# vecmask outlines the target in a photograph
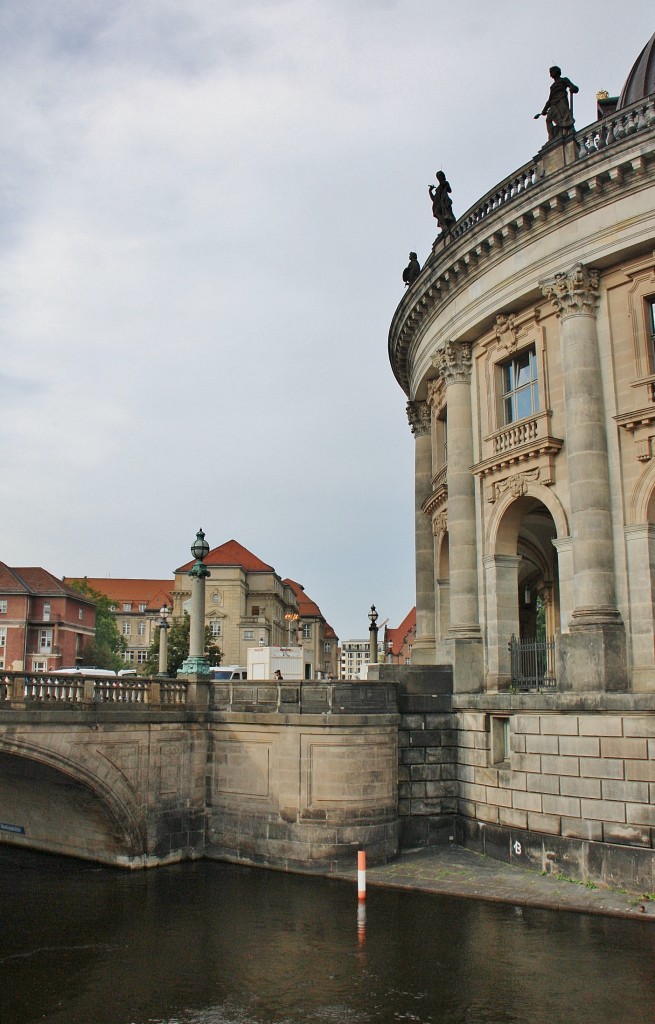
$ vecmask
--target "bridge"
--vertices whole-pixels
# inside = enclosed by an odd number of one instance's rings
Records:
[[[357,684],[338,682],[211,682],[191,680],[59,676],[8,672],[0,680],[0,842],[134,869],[201,857],[319,872],[353,859],[353,844],[365,844],[371,862],[390,860],[398,851],[398,719],[395,686],[383,683]]]

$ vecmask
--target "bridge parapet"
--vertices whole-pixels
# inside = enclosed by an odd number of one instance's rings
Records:
[[[132,706],[136,704],[165,706],[186,705],[188,701],[188,684],[183,680],[81,675],[66,675],[54,673],[44,673],[6,672],[0,682],[0,707],[33,707],[59,705],[123,704]]]

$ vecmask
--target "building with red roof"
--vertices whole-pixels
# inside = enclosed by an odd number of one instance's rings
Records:
[[[258,646],[288,646],[291,632],[290,625],[297,620],[285,617],[298,615],[298,605],[294,591],[287,581],[283,581],[273,568],[235,540],[230,540],[210,551],[204,560],[204,565],[210,571],[206,581],[206,622],[223,655],[223,664],[246,665],[248,648]],[[194,564],[193,560],[176,569],[173,596],[174,617],[180,617],[190,609],[191,583],[188,573]]]
[[[151,579],[92,578],[85,577],[86,582],[95,591],[108,598],[115,612],[117,628],[125,640],[126,648],[122,655],[125,664],[135,668],[145,663],[151,645],[160,621],[160,613],[163,606],[173,607],[173,580]],[[72,579],[64,577],[65,581],[72,583]]]
[[[416,635],[416,607],[414,606],[397,628],[385,627],[384,644],[385,660],[390,663],[403,665],[411,663],[411,653]]]
[[[318,605],[306,594],[303,586],[295,581],[287,578],[282,582],[294,591],[298,607],[297,633],[299,645],[303,648],[305,656],[305,671],[310,673],[305,678],[314,678],[316,675],[338,677],[338,639],[334,630],[325,619]]]
[[[95,606],[92,600],[82,595],[41,567],[25,567],[13,568],[0,561],[0,669],[33,672],[53,672],[82,662],[85,644],[93,640],[95,633]]]

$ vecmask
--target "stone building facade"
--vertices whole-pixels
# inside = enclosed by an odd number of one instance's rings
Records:
[[[602,848],[605,866],[640,850],[651,864],[655,840],[655,42],[655,35],[634,66],[614,111],[586,129],[552,139],[537,156],[489,192],[438,239],[419,277],[408,289],[393,318],[388,344],[392,370],[408,398],[408,416],[415,440],[416,632],[411,666],[447,666],[452,675],[452,698],[438,713],[452,715],[446,741],[433,749],[448,749],[454,776],[426,802],[425,771],[404,775],[407,831],[424,839],[446,818],[479,845],[492,840],[495,851],[530,850],[546,869],[561,855],[571,858],[582,876]],[[421,828],[412,819],[412,800],[420,801]],[[404,739],[420,729],[410,720]]]
[[[108,598],[116,617],[116,626],[126,645],[122,657],[126,665],[137,670],[146,663],[149,650],[160,626],[162,606],[172,609],[173,601],[172,594],[173,580],[134,579],[86,577],[85,581],[92,589]]]

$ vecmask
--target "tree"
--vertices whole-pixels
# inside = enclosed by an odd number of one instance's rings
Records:
[[[85,644],[82,655],[85,664],[103,668],[118,670],[124,666],[124,662],[121,656],[127,645],[125,639],[119,632],[110,599],[92,588],[86,577],[82,580],[74,581],[69,584],[71,588],[92,600],[96,607],[96,623],[94,639]]]
[[[189,614],[185,611],[182,619],[174,619],[169,626],[168,631],[167,660],[167,673],[169,677],[175,677],[180,667],[189,654],[190,620]],[[156,675],[159,670],[159,652],[160,630],[157,629],[145,663],[143,667],[146,675]],[[205,626],[205,653],[209,660],[210,665],[220,665],[223,651],[215,644],[210,628]]]

